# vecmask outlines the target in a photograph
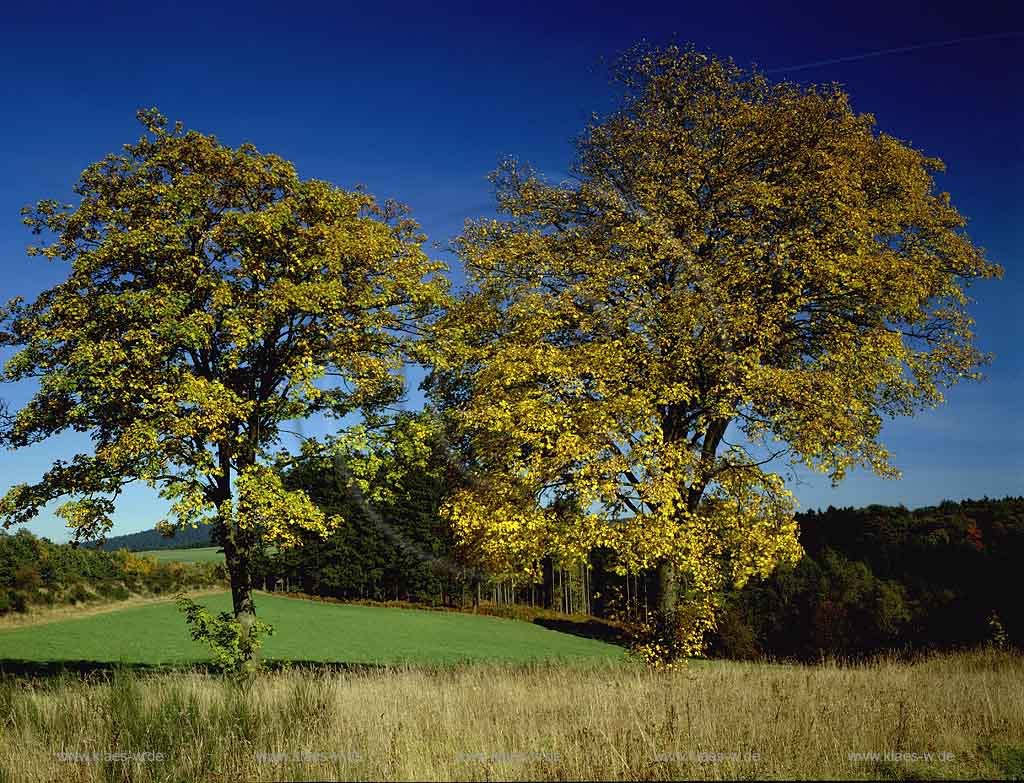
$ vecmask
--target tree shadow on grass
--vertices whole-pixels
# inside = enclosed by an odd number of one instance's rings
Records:
[[[212,663],[202,662],[155,664],[86,660],[70,660],[46,661],[19,659],[0,659],[0,680],[7,678],[38,678],[42,679],[77,678],[85,680],[108,680],[116,674],[194,673],[216,675],[218,671]],[[370,672],[394,668],[384,664],[267,659],[265,663],[267,672],[276,672],[299,669],[312,673]]]
[[[584,621],[538,617],[534,619],[533,623],[555,631],[580,637],[593,639],[612,644],[625,647],[629,646],[630,638],[626,629],[593,619]]]

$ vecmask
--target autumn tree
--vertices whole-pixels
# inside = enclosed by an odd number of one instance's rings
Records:
[[[941,403],[943,388],[977,374],[988,358],[974,347],[966,290],[972,281],[1002,274],[964,234],[965,221],[933,180],[943,163],[876,129],[872,115],[855,113],[840,87],[772,83],[761,74],[686,47],[633,49],[614,69],[625,99],[610,116],[594,118],[579,139],[572,180],[554,184],[512,159],[493,175],[502,220],[470,221],[456,243],[470,285],[442,324],[447,357],[434,373],[438,399],[469,441],[486,480],[452,496],[446,509],[464,536],[486,540],[496,558],[510,559],[526,569],[544,554],[580,559],[595,546],[617,551],[621,567],[657,569],[660,639],[677,652],[699,652],[722,592],[799,555],[792,496],[783,479],[790,466],[803,463],[840,481],[851,465],[897,476],[879,436],[883,418],[913,414]],[[580,513],[565,515],[566,502]]]
[[[232,149],[209,135],[170,126],[155,109],[138,113],[146,132],[137,142],[85,169],[76,187],[78,206],[47,199],[24,210],[24,221],[41,240],[29,253],[70,264],[68,278],[28,303],[14,299],[2,313],[2,344],[17,349],[4,368],[5,381],[38,380],[38,391],[3,430],[3,441],[11,448],[27,447],[67,431],[90,433],[93,449],[55,462],[37,483],[13,486],[0,501],[4,527],[33,518],[46,503],[69,496],[56,512],[73,528],[75,541],[99,538],[109,529],[116,500],[125,485],[143,480],[173,503],[164,531],[211,522],[211,539],[224,549],[235,615],[244,638],[255,619],[249,562],[265,543],[286,549],[311,532],[324,534],[344,521],[321,513],[300,489],[285,488],[276,469],[285,457],[280,438],[283,423],[317,414],[338,418],[389,403],[402,393],[401,364],[416,356],[416,337],[446,293],[441,266],[424,255],[420,232],[401,207],[318,180],[299,178],[292,163],[247,144]]]

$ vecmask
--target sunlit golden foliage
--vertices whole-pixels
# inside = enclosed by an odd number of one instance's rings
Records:
[[[942,388],[976,375],[986,359],[973,345],[966,290],[971,281],[1002,274],[964,234],[965,221],[933,181],[941,162],[876,129],[873,116],[855,113],[839,87],[777,83],[694,49],[672,47],[631,51],[616,70],[626,95],[619,111],[591,123],[579,140],[574,182],[552,183],[513,159],[492,175],[503,219],[470,221],[456,243],[470,286],[443,324],[444,365],[433,381],[461,437],[468,439],[484,479],[451,498],[446,511],[458,528],[504,566],[529,571],[544,553],[578,561],[595,546],[615,549],[624,569],[673,563],[691,600],[706,608],[686,644],[694,650],[713,618],[713,596],[798,555],[793,497],[771,464],[802,463],[840,480],[851,466],[897,475],[879,435],[885,416],[909,415],[942,402]]]
[[[424,238],[400,206],[316,180],[300,180],[292,164],[247,144],[231,149],[213,137],[172,127],[154,109],[138,114],[147,132],[137,142],[85,169],[77,186],[78,206],[46,200],[24,210],[26,224],[44,240],[29,252],[69,264],[69,277],[28,304],[16,299],[0,312],[0,343],[17,349],[4,368],[5,381],[39,379],[39,390],[3,429],[5,444],[18,449],[68,430],[91,433],[95,450],[57,461],[38,483],[16,485],[0,501],[4,526],[32,518],[48,501],[71,496],[58,510],[81,540],[106,533],[116,498],[126,483],[145,480],[174,503],[164,529],[215,520],[235,551],[262,541],[288,547],[304,531],[324,532],[342,520],[324,517],[300,491],[286,491],[270,465],[285,421],[320,413],[336,416],[391,400],[402,390],[398,370],[414,351],[410,342],[445,296],[443,265],[429,260],[420,248]]]

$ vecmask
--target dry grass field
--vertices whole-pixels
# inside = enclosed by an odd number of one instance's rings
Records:
[[[245,689],[202,673],[116,674],[110,678],[8,679],[0,682],[0,781],[165,781],[320,780],[839,779],[1021,779],[1024,768],[1024,657],[992,649],[929,657],[909,664],[890,660],[847,666],[831,663],[811,667],[700,661],[672,672],[611,663],[413,667],[321,672],[294,669],[264,676]]]

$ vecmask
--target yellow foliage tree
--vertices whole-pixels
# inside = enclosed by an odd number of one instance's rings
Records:
[[[76,541],[100,537],[111,528],[110,515],[124,484],[144,480],[174,502],[164,530],[210,521],[212,540],[223,548],[242,637],[254,621],[249,561],[265,545],[292,546],[303,531],[324,534],[344,520],[326,517],[302,491],[286,489],[272,466],[279,458],[283,423],[319,413],[337,418],[389,404],[402,392],[400,367],[417,353],[415,337],[447,295],[442,265],[424,255],[420,230],[399,205],[317,180],[301,180],[291,163],[247,144],[232,149],[211,136],[169,125],[155,109],[138,113],[146,132],[138,141],[86,168],[76,186],[79,205],[44,200],[24,211],[25,223],[44,240],[29,253],[69,263],[68,278],[28,303],[16,298],[0,311],[0,344],[16,349],[4,369],[4,381],[38,380],[39,388],[25,407],[0,418],[0,442],[17,449],[71,430],[91,434],[94,450],[58,462],[36,483],[15,485],[0,500],[3,527],[32,518],[48,501],[70,496],[57,511],[74,530]]]
[[[970,377],[989,359],[974,348],[966,291],[970,281],[1002,274],[964,234],[965,220],[934,185],[941,162],[876,129],[872,115],[856,114],[839,87],[771,83],[762,75],[691,48],[633,49],[615,68],[626,97],[617,112],[593,120],[579,139],[574,182],[553,184],[511,159],[492,175],[503,220],[470,221],[456,243],[470,284],[438,332],[444,357],[433,375],[433,389],[486,479],[456,492],[445,508],[464,537],[486,544],[493,556],[528,570],[544,553],[577,560],[599,545],[617,551],[623,568],[657,568],[659,631],[676,653],[699,653],[721,592],[800,554],[791,493],[772,465],[802,463],[840,480],[851,466],[864,466],[884,476],[897,475],[879,438],[883,416],[909,415],[942,402],[942,388]]]

